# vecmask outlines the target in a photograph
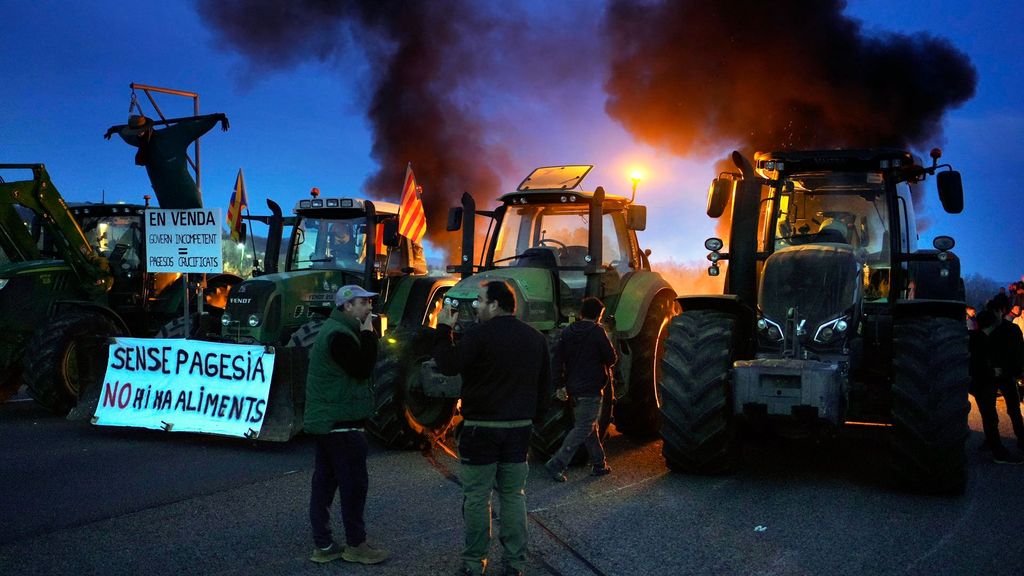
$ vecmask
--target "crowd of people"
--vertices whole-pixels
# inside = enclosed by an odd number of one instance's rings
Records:
[[[1003,445],[999,432],[997,407],[997,398],[1000,393],[1004,397],[1006,413],[1011,422],[1017,442],[1018,451],[1024,453],[1024,420],[1020,411],[1021,395],[1021,377],[1024,370],[1024,315],[1020,312],[1024,306],[1024,275],[1020,282],[1011,283],[1007,288],[1001,287],[998,293],[985,304],[980,312],[974,307],[967,307],[967,325],[970,337],[970,392],[974,397],[982,418],[985,440],[982,448],[990,451],[995,462],[1005,464],[1023,464],[1024,460],[1023,454],[1012,452]]]
[[[533,423],[543,420],[554,384],[559,399],[574,404],[575,425],[558,452],[546,464],[547,472],[554,481],[567,481],[565,470],[578,448],[584,445],[591,460],[591,476],[604,476],[610,473],[600,439],[599,418],[610,387],[610,373],[618,359],[601,321],[605,308],[598,298],[583,299],[580,318],[567,329],[557,344],[553,360],[549,357],[546,337],[515,316],[517,304],[513,288],[502,280],[481,283],[474,307],[478,322],[466,330],[457,342],[452,335],[459,311],[448,306],[439,311],[431,353],[440,373],[461,376],[462,420],[456,430],[465,532],[459,574],[476,575],[487,572],[491,533],[491,494],[496,491],[501,512],[500,537],[505,575],[523,575],[527,560],[527,519],[525,493],[528,471],[527,456]],[[355,563],[376,564],[387,560],[389,552],[367,542],[364,512],[369,485],[365,423],[375,407],[369,383],[377,356],[378,338],[373,327],[371,299],[378,296],[355,285],[342,286],[335,295],[335,309],[326,320],[312,348],[306,385],[305,431],[315,439],[316,454],[308,509],[315,547],[309,560],[322,564],[339,559]],[[330,507],[338,494],[346,544],[336,542],[331,526]],[[517,354],[507,354],[507,342],[516,342]]]

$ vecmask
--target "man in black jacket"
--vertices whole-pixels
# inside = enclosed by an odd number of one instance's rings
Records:
[[[1024,464],[1024,458],[1007,450],[1000,439],[996,401],[996,391],[1002,392],[1005,402],[1005,408],[1014,430],[1018,447],[1024,450],[1024,429],[1015,379],[1021,370],[1024,348],[1020,331],[1012,324],[1000,318],[993,306],[978,314],[979,329],[970,333],[970,354],[971,392],[974,396],[982,419],[987,449],[991,450],[994,462],[1004,464]]]
[[[458,440],[465,526],[465,545],[461,554],[463,574],[481,574],[486,570],[491,518],[490,499],[492,489],[498,490],[501,509],[501,541],[507,574],[521,574],[526,564],[527,529],[526,524],[525,485],[528,472],[527,454],[533,421],[540,417],[550,390],[549,360],[546,339],[536,330],[515,317],[516,299],[511,287],[502,280],[482,283],[475,302],[478,324],[468,328],[457,343],[453,343],[451,326],[457,321],[459,311],[446,307],[438,315],[437,341],[432,354],[441,373],[462,376],[461,409],[464,418]]]
[[[581,444],[585,445],[591,462],[591,475],[600,476],[610,473],[601,442],[599,421],[602,409],[604,391],[609,381],[608,373],[617,361],[617,355],[605,331],[600,322],[604,312],[604,305],[598,298],[588,297],[582,301],[580,309],[580,320],[573,323],[563,331],[555,347],[552,365],[554,379],[560,399],[571,398],[574,404],[574,425],[564,440],[561,447],[545,465],[548,472],[555,481],[564,482],[567,478],[564,472]]]

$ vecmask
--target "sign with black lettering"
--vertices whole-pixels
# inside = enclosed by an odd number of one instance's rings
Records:
[[[230,344],[177,339],[116,338],[109,350],[105,376],[94,422],[98,425],[124,426],[177,431],[200,432],[253,438],[260,433],[267,410],[267,400],[273,373],[274,357],[272,350],[259,346]]]
[[[215,274],[223,272],[222,252],[221,209],[201,209],[149,209],[145,210],[146,226],[146,270],[152,272],[210,273]]]

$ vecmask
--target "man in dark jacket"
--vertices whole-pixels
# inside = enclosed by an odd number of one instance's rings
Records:
[[[315,545],[311,561],[325,563],[341,558],[349,562],[376,564],[388,558],[388,551],[371,547],[366,540],[364,512],[368,486],[367,460],[368,446],[364,433],[364,423],[374,409],[373,395],[370,387],[372,372],[377,356],[377,337],[373,331],[370,298],[378,296],[354,284],[339,289],[335,297],[336,308],[324,323],[310,351],[304,417],[304,430],[314,438],[316,446],[315,470],[312,479],[309,513]],[[339,495],[347,545],[342,547],[333,541],[329,511],[336,491]]]
[[[978,314],[979,330],[970,332],[970,355],[971,392],[974,396],[982,419],[986,446],[991,452],[995,462],[1006,464],[1024,464],[1024,458],[1007,450],[1000,438],[996,400],[997,390],[1002,392],[1005,402],[1005,408],[1010,419],[1017,439],[1018,448],[1024,449],[1024,425],[1020,410],[1020,402],[1015,383],[1016,375],[1020,374],[1024,344],[1020,332],[1013,324],[1002,319],[990,308]]]
[[[468,328],[457,343],[453,343],[452,326],[457,320],[459,311],[447,307],[439,313],[436,343],[432,355],[441,373],[462,376],[461,409],[464,418],[458,440],[465,526],[465,545],[461,554],[463,574],[482,574],[486,570],[491,518],[490,500],[492,488],[498,490],[501,509],[500,537],[507,574],[522,574],[526,564],[527,537],[525,491],[528,466],[526,462],[532,423],[543,414],[544,402],[550,392],[549,358],[545,336],[515,317],[516,299],[511,287],[502,280],[481,283],[475,303],[478,323]]]
[[[598,298],[588,297],[581,302],[580,320],[573,323],[563,331],[555,347],[552,367],[555,384],[561,399],[571,398],[574,404],[574,425],[564,440],[561,447],[544,466],[555,481],[563,482],[567,480],[565,470],[580,446],[585,444],[591,463],[591,475],[600,476],[610,473],[601,442],[599,421],[602,409],[604,391],[609,381],[609,374],[618,357],[603,327],[600,323],[604,312],[604,305]]]

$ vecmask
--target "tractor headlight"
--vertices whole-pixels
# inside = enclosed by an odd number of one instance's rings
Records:
[[[224,312],[221,317],[221,323],[223,326],[227,326],[231,324],[232,320],[230,313]]]
[[[843,335],[848,329],[848,323],[845,316],[833,319],[820,325],[815,333],[814,341],[820,343],[828,343],[838,337]]]
[[[781,326],[769,319],[763,317],[758,319],[757,324],[758,332],[772,342],[782,342],[784,338],[783,332]]]
[[[260,323],[260,318],[258,314],[251,314],[248,318],[248,323],[250,327],[257,327]]]

